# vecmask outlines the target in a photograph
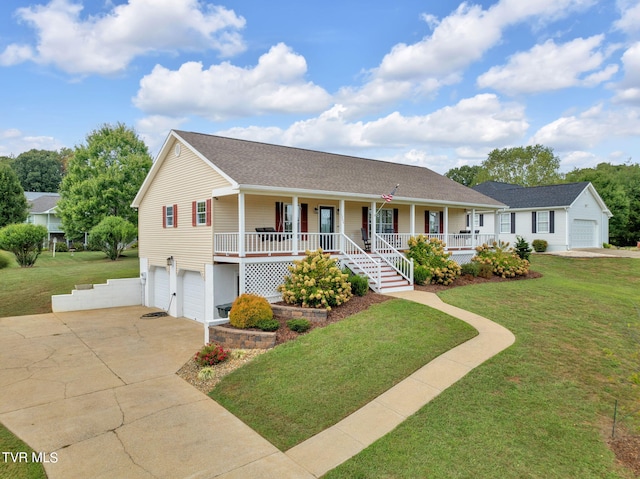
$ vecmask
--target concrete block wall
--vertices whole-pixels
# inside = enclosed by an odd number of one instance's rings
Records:
[[[71,294],[57,295],[52,296],[52,312],[74,311],[115,307],[142,305],[142,285],[139,278],[126,278],[122,279],[108,279],[106,284],[94,284],[92,289],[74,289]]]

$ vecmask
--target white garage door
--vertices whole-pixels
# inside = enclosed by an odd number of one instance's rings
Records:
[[[192,319],[204,322],[205,297],[204,293],[205,289],[204,280],[199,272],[186,271],[183,276],[183,316]]]
[[[596,242],[596,222],[591,220],[582,220],[574,219],[572,227],[572,248],[587,248],[600,246]]]
[[[162,309],[166,311],[169,306],[170,295],[169,288],[169,275],[164,267],[155,267],[151,269],[150,274],[152,282],[151,297],[150,305]]]

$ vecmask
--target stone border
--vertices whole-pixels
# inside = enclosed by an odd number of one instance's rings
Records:
[[[326,321],[327,317],[327,311],[324,309],[310,308],[306,308],[291,306],[287,306],[271,304],[271,306],[274,316],[286,319],[306,318],[312,322],[317,322]]]
[[[217,343],[228,349],[269,349],[274,347],[276,342],[276,332],[268,332],[236,329],[222,326],[209,326],[209,341]]]

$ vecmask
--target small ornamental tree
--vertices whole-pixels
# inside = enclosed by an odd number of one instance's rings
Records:
[[[45,226],[21,223],[7,226],[0,230],[0,249],[12,252],[16,257],[18,264],[22,267],[29,267],[33,266],[41,252],[43,243],[47,237],[48,232]]]
[[[299,305],[303,307],[322,308],[329,310],[333,307],[343,304],[352,297],[351,285],[348,280],[348,275],[343,273],[338,266],[336,260],[331,258],[329,254],[325,254],[321,249],[313,252],[307,251],[304,259],[294,261],[294,265],[289,267],[290,274],[285,278],[285,282],[277,288],[282,294],[283,299],[286,303]]]
[[[105,252],[108,258],[114,261],[117,260],[128,243],[134,240],[137,235],[137,228],[131,223],[122,218],[113,216],[109,216],[104,219],[90,231],[89,240],[91,247]]]
[[[436,284],[450,285],[460,274],[461,268],[458,263],[450,258],[451,254],[444,251],[445,243],[437,238],[430,238],[424,235],[419,235],[408,239],[409,251],[405,254],[408,258],[413,259],[416,265],[416,269],[420,270],[420,278],[424,278],[423,281],[430,277],[430,282]]]

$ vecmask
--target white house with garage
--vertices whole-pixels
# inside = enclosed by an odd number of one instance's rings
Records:
[[[224,317],[229,304],[242,292],[254,293],[275,301],[281,300],[276,288],[288,273],[287,267],[309,250],[321,248],[357,273],[368,276],[372,290],[386,292],[413,288],[413,264],[402,254],[411,235],[424,234],[441,238],[459,263],[471,260],[476,245],[497,239],[497,231],[473,232],[466,227],[466,217],[480,210],[493,216],[506,205],[425,168],[183,131],[171,131],[132,205],[139,210],[139,253],[145,305],[164,309],[172,316],[204,321]]]
[[[497,230],[501,240],[514,244],[517,236],[521,236],[530,243],[537,239],[546,240],[548,244],[548,251],[559,251],[580,248],[600,247],[609,241],[609,220],[612,214],[594,187],[590,182],[582,182],[533,187],[524,187],[519,185],[490,181],[472,187],[477,191],[508,205],[507,209],[499,211],[497,215],[476,213],[474,217],[475,227],[481,232]]]

